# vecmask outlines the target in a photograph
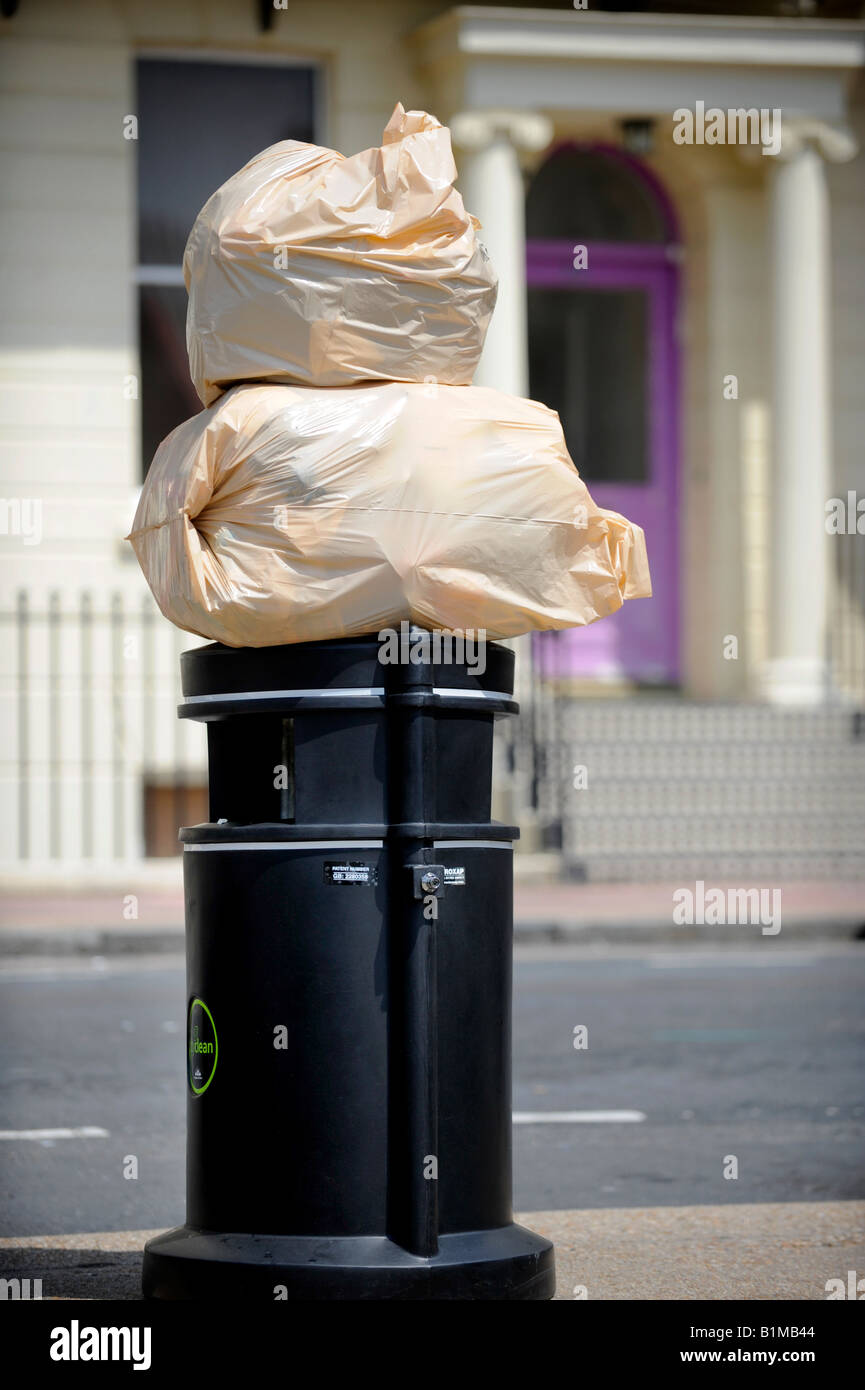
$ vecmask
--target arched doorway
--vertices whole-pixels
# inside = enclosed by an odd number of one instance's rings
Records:
[[[530,396],[558,410],[573,461],[598,504],[622,513],[645,529],[654,598],[626,604],[619,612],[590,627],[544,637],[542,667],[552,676],[602,679],[622,678],[649,685],[675,685],[679,680],[678,560],[678,382],[675,335],[678,283],[676,227],[671,207],[655,178],[637,161],[616,148],[570,144],[558,146],[532,178],[526,207]]]

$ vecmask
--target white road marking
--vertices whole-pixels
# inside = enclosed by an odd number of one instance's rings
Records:
[[[775,969],[779,966],[796,967],[811,966],[819,960],[820,954],[812,950],[799,950],[787,948],[780,952],[770,947],[762,950],[757,947],[746,951],[708,952],[685,955],[659,952],[647,958],[644,963],[650,968],[659,970],[737,968],[766,968]]]
[[[634,1110],[611,1110],[609,1111],[571,1111],[549,1112],[514,1112],[512,1116],[513,1124],[574,1123],[593,1123],[600,1122],[623,1123],[634,1123],[644,1121],[647,1117],[645,1113]]]
[[[110,1138],[108,1130],[94,1126],[86,1126],[77,1128],[53,1128],[26,1130],[0,1130],[0,1140],[31,1140],[38,1141],[71,1138]]]

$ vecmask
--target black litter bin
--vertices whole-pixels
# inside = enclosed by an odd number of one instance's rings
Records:
[[[513,710],[513,652],[490,642],[483,662],[436,661],[412,629],[416,662],[382,665],[376,636],[251,650],[209,645],[182,655],[183,716],[208,722],[210,823],[182,830],[186,905],[188,1020],[187,1224],[147,1243],[144,1260],[144,1295],[164,1299],[551,1299],[555,1287],[552,1244],[511,1220],[512,828],[490,821],[493,723]]]

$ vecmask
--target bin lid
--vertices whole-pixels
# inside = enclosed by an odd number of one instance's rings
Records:
[[[374,707],[383,705],[388,697],[416,703],[483,708],[488,712],[513,712],[514,651],[496,642],[478,643],[441,632],[429,632],[404,622],[391,639],[380,634],[261,648],[233,648],[214,642],[181,654],[182,703],[179,709],[180,717],[207,718],[234,712],[274,709],[302,703],[306,708]]]

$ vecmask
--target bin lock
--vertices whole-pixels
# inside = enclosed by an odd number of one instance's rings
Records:
[[[430,864],[408,865],[411,870],[413,877],[413,895],[416,900],[422,900],[431,895],[440,899],[444,896],[445,880],[445,874],[443,865]]]

